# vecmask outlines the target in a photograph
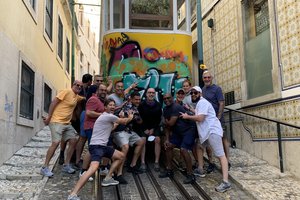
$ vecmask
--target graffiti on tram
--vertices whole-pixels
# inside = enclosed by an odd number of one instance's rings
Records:
[[[104,51],[102,52],[101,65],[106,67],[108,74],[115,81],[122,79],[124,83],[125,88],[129,87],[133,82],[137,82],[139,91],[143,94],[147,88],[155,88],[157,95],[157,99],[161,99],[161,95],[168,93],[174,94],[177,89],[181,87],[184,80],[191,77],[188,56],[184,54],[184,52],[177,49],[172,49],[172,44],[165,45],[170,48],[159,47],[160,51],[158,49],[154,41],[152,46],[148,46],[143,49],[140,46],[146,46],[145,42],[131,39],[126,33],[118,33],[121,35],[117,36],[104,38],[103,47],[104,45]],[[173,40],[171,43],[175,43]]]

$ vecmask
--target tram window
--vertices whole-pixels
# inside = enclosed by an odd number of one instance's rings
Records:
[[[125,8],[124,4],[124,0],[114,0],[113,3],[114,3],[113,10],[113,19],[114,17],[113,22],[114,22],[113,24],[114,28],[124,28],[125,26],[125,16],[124,12]]]
[[[186,13],[187,13],[186,9],[186,5],[185,1],[181,0],[177,0],[177,18],[178,16],[177,25],[177,29],[180,30],[185,31],[186,29]]]
[[[173,6],[172,0],[131,0],[130,5],[130,17],[129,15],[130,23],[130,28],[135,29],[154,29],[171,30],[173,29],[172,8],[172,4]]]
[[[110,30],[110,1],[104,1],[104,22],[105,20],[104,29],[107,30],[105,31]]]

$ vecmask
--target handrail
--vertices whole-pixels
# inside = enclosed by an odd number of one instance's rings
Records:
[[[284,173],[283,162],[282,143],[282,141],[280,125],[283,125],[295,128],[300,129],[300,126],[298,126],[284,122],[260,116],[252,114],[237,110],[225,107],[224,109],[229,110],[229,126],[230,130],[231,146],[233,143],[233,137],[232,118],[232,112],[236,112],[242,114],[257,118],[272,122],[276,123],[277,127],[278,149],[279,151],[279,153],[280,169],[281,173]]]

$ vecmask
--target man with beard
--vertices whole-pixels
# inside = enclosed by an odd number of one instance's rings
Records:
[[[94,93],[89,99],[86,104],[86,111],[84,121],[84,132],[89,144],[91,139],[93,130],[94,124],[96,120],[104,111],[104,103],[106,98],[107,92],[107,88],[104,84],[100,84],[95,95]],[[83,163],[82,168],[78,176],[82,176],[88,168],[89,166],[91,157],[89,151],[87,151],[83,159]],[[89,181],[90,181],[94,180],[90,176]]]
[[[195,178],[193,174],[192,167],[192,160],[188,150],[192,150],[194,143],[196,132],[196,127],[194,122],[180,118],[181,113],[185,113],[186,111],[180,104],[174,103],[173,98],[170,94],[166,94],[162,97],[166,106],[163,110],[166,137],[165,140],[164,145],[166,152],[166,171],[161,173],[158,177],[163,178],[173,176],[172,166],[171,166],[173,155],[173,150],[175,147],[180,148],[180,152],[184,160],[186,165],[187,171],[186,179],[184,180],[184,184],[189,184],[195,182]]]
[[[224,192],[231,189],[231,185],[228,181],[228,162],[224,152],[222,141],[223,132],[222,127],[220,122],[216,116],[213,106],[205,99],[206,98],[201,97],[197,104],[195,111],[195,115],[191,116],[186,113],[182,112],[181,114],[181,118],[190,120],[196,122],[199,136],[200,143],[205,147],[210,145],[215,154],[219,159],[221,166],[223,182],[214,189],[219,192]],[[201,94],[201,89],[197,87],[197,92]]]

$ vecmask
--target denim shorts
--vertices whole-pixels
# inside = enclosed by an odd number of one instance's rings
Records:
[[[112,158],[112,157],[114,153],[115,149],[111,147],[99,145],[90,145],[89,147],[89,151],[91,155],[91,161],[95,161],[100,162],[102,158],[103,157],[110,158],[108,159]]]

